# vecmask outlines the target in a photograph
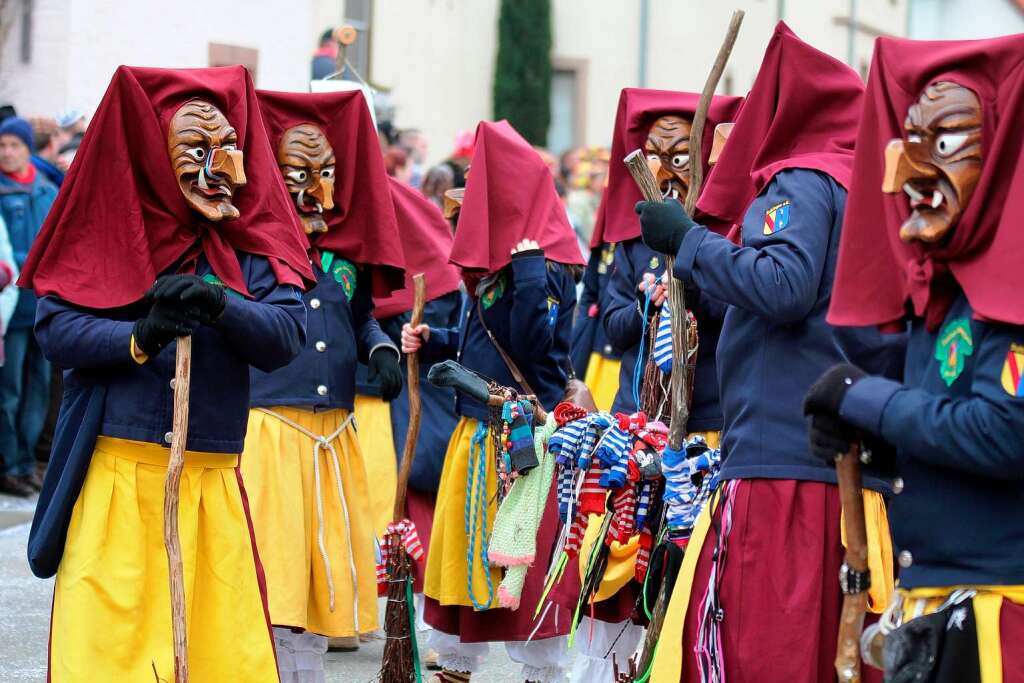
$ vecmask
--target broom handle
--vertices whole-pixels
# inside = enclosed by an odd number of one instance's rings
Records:
[[[421,400],[419,388],[419,356],[418,352],[407,355],[408,380],[409,420],[398,478],[393,519],[397,522],[404,518],[407,490],[411,467],[415,454],[421,419]],[[425,305],[426,287],[424,274],[420,273],[413,276],[414,300],[410,324],[414,328],[421,324]]]
[[[837,481],[846,531],[846,544],[845,561],[848,567],[859,572],[868,572],[867,556],[868,552],[866,526],[862,488],[862,480],[857,443],[848,452],[837,459],[836,466]],[[839,681],[843,683],[860,683],[861,672],[859,643],[867,604],[867,590],[852,594],[844,594],[839,627],[835,665]]]
[[[165,482],[164,519],[164,542],[167,554],[170,586],[173,646],[176,683],[188,683],[189,677],[187,646],[186,617],[182,554],[178,525],[179,491],[187,439],[192,341],[191,335],[177,338],[171,449]]]

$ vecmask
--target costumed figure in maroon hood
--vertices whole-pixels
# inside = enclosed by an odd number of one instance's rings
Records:
[[[769,43],[760,71],[697,203],[699,221],[738,226],[739,245],[695,222],[677,202],[642,202],[638,205],[645,243],[657,252],[673,254],[675,276],[728,305],[718,346],[718,374],[724,422],[719,490],[696,524],[673,595],[655,664],[655,681],[692,681],[724,679],[818,683],[833,679],[841,596],[837,579],[843,553],[836,473],[811,453],[799,400],[817,376],[830,365],[856,358],[884,371],[883,361],[898,356],[874,329],[836,331],[825,322],[853,162],[853,147],[864,87],[858,75],[839,61],[805,44],[780,22]],[[870,491],[866,501],[870,528],[886,536],[882,496]],[[888,595],[879,576],[875,606]],[[882,544],[876,542],[878,565],[887,562]]]
[[[690,179],[690,128],[700,94],[626,87],[620,95],[612,141],[612,163],[594,231],[591,258],[584,280],[586,298],[588,285],[598,284],[587,308],[580,310],[576,326],[586,325],[591,317],[597,326],[585,380],[597,399],[606,386],[612,387],[610,403],[599,408],[629,415],[645,405],[642,377],[653,350],[649,333],[656,325],[668,291],[660,283],[665,270],[664,255],[653,251],[641,241],[641,226],[633,207],[643,196],[621,160],[634,149],[642,149],[664,197],[684,202]],[[593,611],[596,621],[584,616],[575,639],[576,653],[571,680],[611,680],[613,651],[623,664],[635,651],[643,632],[642,626],[625,624],[634,611],[641,584],[629,577],[644,577],[653,539],[636,529],[628,545],[610,541],[612,545]],[[704,436],[710,448],[717,448],[722,422],[714,355],[726,305],[701,295],[693,287],[687,301],[696,317],[700,336],[689,429]],[[583,545],[552,594],[573,609],[580,594],[580,558],[586,559],[602,518],[590,519]],[[712,99],[702,147],[705,172],[717,125],[733,121],[742,99],[722,96]],[[642,559],[636,572],[638,554]]]
[[[477,130],[474,152],[449,260],[461,268],[469,295],[459,328],[403,327],[403,351],[422,350],[425,360],[456,358],[468,368],[503,385],[535,396],[549,412],[564,396],[575,296],[575,275],[584,263],[576,238],[557,195],[551,173],[534,149],[507,122],[481,123]],[[524,664],[524,678],[533,682],[563,680],[569,612],[556,605],[533,619],[558,531],[557,507],[553,490],[534,525],[538,532],[527,540],[535,550],[529,554],[524,584],[510,586],[489,549],[499,490],[506,491],[515,477],[541,476],[504,459],[500,474],[489,426],[490,408],[462,394],[455,408],[461,418],[450,439],[439,486],[424,588],[426,599],[425,619],[435,630],[430,641],[444,670],[434,680],[465,681],[478,669],[491,641],[504,641],[513,659]],[[521,577],[514,566],[507,572]]]
[[[298,288],[312,279],[302,233],[268,146],[250,77],[243,67],[185,70],[120,67],[114,75],[55,204],[25,264],[20,285],[34,288],[40,298],[35,331],[45,355],[66,370],[64,401],[54,440],[54,454],[33,524],[28,551],[34,573],[56,578],[51,627],[49,681],[171,680],[174,673],[168,564],[163,542],[164,481],[170,452],[176,337],[190,334],[193,341],[190,419],[179,505],[190,671],[194,680],[278,681],[266,609],[266,595],[238,464],[248,415],[250,365],[269,371],[291,362],[304,344],[305,313]]]
[[[889,510],[900,585],[883,625],[884,658],[876,635],[865,658],[878,667],[885,661],[886,679],[963,682],[1024,680],[1024,524],[1020,512],[1024,494],[1024,306],[1020,299],[1024,237],[1019,224],[1024,202],[1023,130],[1020,123],[1024,107],[1024,34],[988,40],[929,42],[880,38],[876,44],[862,120],[829,320],[834,325],[870,325],[909,332],[902,382],[887,379],[853,364],[840,364],[825,372],[807,394],[804,407],[812,419],[811,448],[828,464],[859,440],[870,450],[866,471],[893,477]]]
[[[327,637],[338,638],[341,649],[358,648],[358,636],[378,629],[373,517],[366,468],[353,421],[356,368],[360,360],[370,366],[370,380],[378,385],[386,401],[396,398],[402,385],[398,350],[372,317],[374,293],[385,296],[402,285],[402,252],[397,224],[377,138],[365,99],[360,92],[311,94],[258,91],[258,97],[269,144],[276,154],[279,175],[292,198],[291,212],[304,224],[317,282],[304,296],[308,316],[306,344],[298,358],[286,367],[269,373],[252,370],[252,394],[242,471],[248,483],[256,538],[263,557],[281,672],[287,679],[313,661],[321,665]]]

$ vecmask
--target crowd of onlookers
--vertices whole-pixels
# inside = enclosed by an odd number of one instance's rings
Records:
[[[442,162],[426,167],[429,150],[427,137],[416,128],[397,129],[386,123],[380,126],[380,138],[387,173],[398,180],[419,190],[439,207],[443,205],[444,194],[448,189],[464,187],[473,150],[473,135],[471,131],[463,131],[457,135],[451,153]],[[589,254],[589,245],[601,196],[606,180],[610,154],[606,147],[589,146],[569,149],[557,157],[544,148],[536,148],[550,168],[559,194],[565,204],[570,220],[578,236],[583,254]]]
[[[0,493],[27,497],[40,490],[61,397],[61,372],[55,372],[42,355],[32,333],[36,302],[34,293],[14,287],[19,270],[44,221],[84,134],[87,118],[74,109],[53,117],[20,118],[12,107],[3,105],[0,109],[0,328],[2,332],[0,379]],[[465,186],[473,149],[472,131],[458,133],[448,157],[430,166],[428,138],[416,128],[398,129],[386,122],[380,126],[380,138],[387,174],[418,190],[441,208],[446,190]],[[584,254],[588,254],[590,239],[608,169],[609,153],[605,147],[582,147],[566,151],[557,157],[538,147],[538,152],[548,163]]]
[[[3,364],[0,368],[0,492],[25,498],[40,490],[60,400],[61,388],[60,373],[54,371],[42,354],[33,334],[36,300],[34,293],[14,286],[17,275],[54,201],[85,130],[86,119],[79,111],[70,110],[52,118],[21,118],[11,105],[0,108],[0,324],[3,334],[1,347]]]

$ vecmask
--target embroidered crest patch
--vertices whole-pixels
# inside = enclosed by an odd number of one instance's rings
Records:
[[[772,235],[779,232],[788,227],[790,220],[790,201],[787,200],[773,206],[766,211],[763,229],[763,235]]]
[[[490,308],[493,304],[503,296],[506,286],[505,278],[503,274],[497,280],[483,295],[481,298],[481,302],[484,308],[486,309]]]
[[[201,278],[208,283],[220,286],[226,289],[227,294],[240,299],[244,298],[242,294],[230,288],[218,277],[212,273],[208,273]]]
[[[649,270],[653,270],[657,269],[660,265],[660,259],[656,256],[652,256],[649,262]]]
[[[1024,396],[1024,381],[1022,381],[1022,373],[1024,373],[1024,344],[1017,344],[1015,343],[1010,345],[1001,375],[1001,383],[1003,387],[1011,396],[1020,397]]]
[[[939,361],[939,372],[947,386],[951,386],[961,374],[964,368],[965,358],[973,354],[973,342],[969,320],[965,318],[959,318],[951,321],[942,329],[936,341],[935,359]]]
[[[337,258],[333,252],[324,251],[321,257],[321,264],[322,268],[325,273],[331,273],[336,282],[341,285],[348,301],[351,301],[357,285],[357,271],[353,263],[345,259]]]

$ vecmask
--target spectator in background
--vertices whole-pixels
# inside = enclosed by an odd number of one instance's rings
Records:
[[[400,182],[408,186],[411,173],[408,154],[400,146],[391,146],[384,154],[385,167],[388,175],[394,177]]]
[[[16,110],[14,106],[10,104],[0,105],[0,124],[7,119],[13,117],[17,115]]]
[[[49,400],[50,366],[43,356],[32,332],[37,299],[31,290],[21,290],[10,324],[4,332],[6,361],[0,372],[0,456],[3,460],[3,470],[0,477],[0,492],[26,496],[40,489],[42,481],[34,467],[34,450],[46,417]],[[34,145],[32,127],[26,120],[13,116],[0,123],[0,214],[6,223],[17,267],[21,268],[57,194],[57,188],[39,172],[30,159]]]
[[[60,144],[63,145],[76,138],[80,140],[84,134],[87,126],[87,122],[85,114],[81,111],[73,108],[69,108],[58,114],[56,118],[56,122],[61,130],[61,140]]]
[[[55,185],[59,188],[62,184],[67,167],[61,159],[60,150],[66,140],[62,130],[55,119],[43,117],[30,118],[33,131],[35,146],[35,152],[31,160],[33,165]]]
[[[602,193],[606,183],[610,154],[607,148],[596,146],[575,149],[570,157],[568,152],[562,155],[562,170],[572,169],[566,180],[567,186],[566,203],[572,223],[583,244],[587,245],[584,253],[589,253],[589,245]]]
[[[425,166],[429,150],[429,144],[427,138],[420,130],[413,128],[402,130],[399,134],[398,143],[409,157],[410,175],[409,185],[414,188],[419,189],[423,183],[425,171]]]
[[[423,195],[440,208],[443,207],[443,198],[446,191],[455,187],[455,173],[451,164],[446,161],[431,168],[426,174],[422,182],[421,191]]]
[[[333,29],[328,28],[320,37],[319,46],[313,54],[311,62],[311,80],[317,80],[324,79],[337,71],[337,67],[338,45],[333,36]]]

